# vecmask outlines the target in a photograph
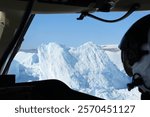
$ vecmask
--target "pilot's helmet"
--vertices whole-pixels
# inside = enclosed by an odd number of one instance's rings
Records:
[[[149,89],[150,89],[150,15],[147,15],[140,19],[131,26],[124,36],[119,46],[119,47],[121,50],[121,57],[123,65],[125,70],[128,75],[133,77],[136,74],[140,75],[140,77],[142,77],[144,84],[145,87]]]
[[[0,38],[1,40],[1,36],[2,36],[5,25],[6,20],[5,15],[5,13],[1,11],[0,12]]]

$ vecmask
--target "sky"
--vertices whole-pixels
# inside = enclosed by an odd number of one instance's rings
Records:
[[[65,45],[68,47],[75,47],[79,46],[84,43],[91,41],[95,43],[96,44],[102,45],[109,44],[119,44],[122,38],[125,33],[133,23],[142,17],[149,13],[149,11],[144,11],[146,12],[134,12],[132,15],[125,19],[116,23],[107,23],[103,22],[87,17],[80,21],[75,19],[81,14],[40,14],[36,15],[29,28],[24,38],[25,40],[22,45],[21,49],[31,49],[38,48],[41,44],[45,44],[50,42],[54,42],[60,44]],[[104,13],[103,13],[99,12],[94,14],[102,18],[109,19],[115,19],[120,17],[126,13],[122,12]]]

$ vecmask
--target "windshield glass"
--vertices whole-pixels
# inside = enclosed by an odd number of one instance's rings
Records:
[[[125,74],[122,66],[120,54],[120,49],[119,51],[118,46],[124,34],[133,23],[137,20],[143,16],[147,14],[147,12],[137,12],[132,16],[118,23],[110,24],[99,22],[89,18],[86,18],[82,21],[77,21],[76,18],[80,15],[73,14],[61,15],[36,15],[29,29],[24,38],[25,39],[20,50],[14,59],[11,65],[9,72],[16,74],[16,82],[27,82],[43,80],[52,79],[56,79],[60,80],[66,84],[71,88],[92,95],[106,99],[140,99],[139,97],[140,95],[136,89],[133,90],[133,93],[127,91],[127,87],[126,84],[132,80]],[[112,19],[120,16],[125,13],[111,13],[111,15],[107,15],[103,13],[98,14],[105,18]]]

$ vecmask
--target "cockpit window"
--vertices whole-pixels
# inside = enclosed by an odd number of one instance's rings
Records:
[[[20,50],[17,54],[12,63],[10,68],[9,73],[16,73],[16,82],[30,82],[35,81],[52,79],[56,79],[60,80],[66,84],[71,88],[92,95],[106,99],[140,99],[139,97],[140,95],[136,88],[133,92],[134,95],[130,96],[131,94],[127,90],[126,84],[132,80],[125,74],[121,61],[120,52],[118,48],[119,42],[127,29],[136,19],[137,21],[137,16],[142,17],[141,14],[133,16],[131,21],[130,18],[125,21],[119,23],[113,24],[108,24],[87,19],[83,21],[76,21],[75,19],[78,15],[67,14],[69,15],[36,15],[26,34],[24,38],[25,39]],[[112,17],[119,14],[112,13]]]
[[[4,71],[6,70],[4,70],[6,66],[5,66],[7,63],[9,57],[7,56],[11,56],[10,53],[11,55],[10,51],[14,49],[10,48],[14,45],[11,43],[15,40],[17,31],[18,31],[20,26],[21,26],[23,17],[24,17],[27,6],[29,2],[27,1],[20,1],[14,0],[11,4],[9,0],[1,0],[0,3],[0,74],[5,74]]]

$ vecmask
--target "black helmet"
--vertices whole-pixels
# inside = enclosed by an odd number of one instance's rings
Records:
[[[149,53],[150,52],[144,49],[143,50],[143,46],[147,43],[148,43],[148,41],[150,37],[148,36],[150,32],[150,15],[147,15],[140,19],[132,25],[128,31],[127,31],[122,40],[119,46],[119,47],[121,50],[121,57],[124,68],[126,72],[129,76],[133,76],[134,75],[133,73],[132,66],[137,62],[141,60],[143,56]]]

